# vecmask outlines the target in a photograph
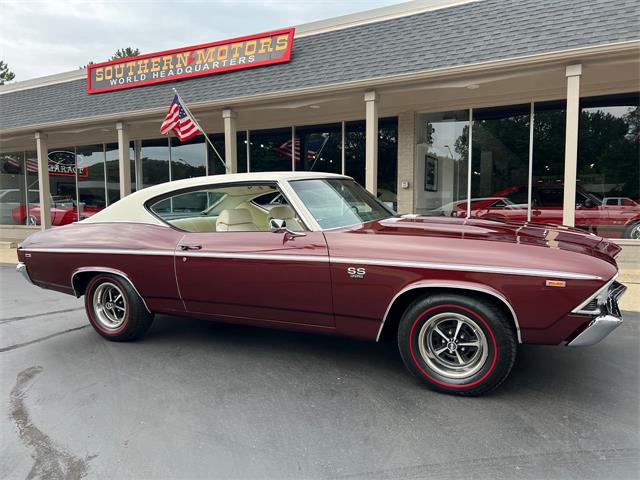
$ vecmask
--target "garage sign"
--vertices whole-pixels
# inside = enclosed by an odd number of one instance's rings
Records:
[[[92,94],[178,80],[187,78],[286,62],[290,60],[292,46],[295,29],[291,28],[223,41],[184,48],[120,59],[88,66],[87,93]]]

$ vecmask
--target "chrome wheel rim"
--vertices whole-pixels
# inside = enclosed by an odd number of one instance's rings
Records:
[[[109,282],[104,282],[97,287],[93,295],[93,307],[96,319],[103,328],[110,331],[114,331],[121,327],[125,320],[127,315],[127,304],[122,290],[116,284]]]
[[[30,226],[36,226],[37,224],[37,220],[35,216],[30,215],[28,218],[27,224]]]
[[[629,237],[632,239],[640,239],[640,223],[639,223],[635,225],[631,228],[631,229]]]
[[[463,379],[475,375],[484,365],[488,356],[488,344],[485,334],[475,321],[464,315],[451,312],[446,312],[431,317],[421,327],[418,338],[420,354],[430,368],[444,377],[454,379]]]

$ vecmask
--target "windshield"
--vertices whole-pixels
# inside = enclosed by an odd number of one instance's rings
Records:
[[[290,185],[318,223],[322,229],[341,227],[392,217],[395,213],[376,199],[362,187],[352,180],[340,179],[291,180]]]

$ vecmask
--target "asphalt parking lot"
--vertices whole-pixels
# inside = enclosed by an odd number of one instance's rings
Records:
[[[582,349],[522,346],[510,379],[494,394],[480,398],[459,398],[430,392],[406,372],[394,346],[159,316],[146,339],[136,343],[118,344],[105,341],[88,326],[80,300],[27,285],[8,264],[0,266],[0,304],[1,434],[0,478],[352,478],[357,479],[418,478],[637,478],[640,472],[639,360],[640,314],[626,312],[627,321],[599,346]]]

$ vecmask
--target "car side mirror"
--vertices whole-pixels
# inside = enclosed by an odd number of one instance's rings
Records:
[[[306,234],[302,232],[295,232],[287,228],[285,219],[270,218],[269,223],[269,231],[273,233],[286,233],[288,237],[293,238],[297,237],[306,236]]]
[[[273,232],[274,233],[281,233],[285,231],[286,229],[286,221],[283,219],[279,219],[273,218],[269,220],[269,231]]]

